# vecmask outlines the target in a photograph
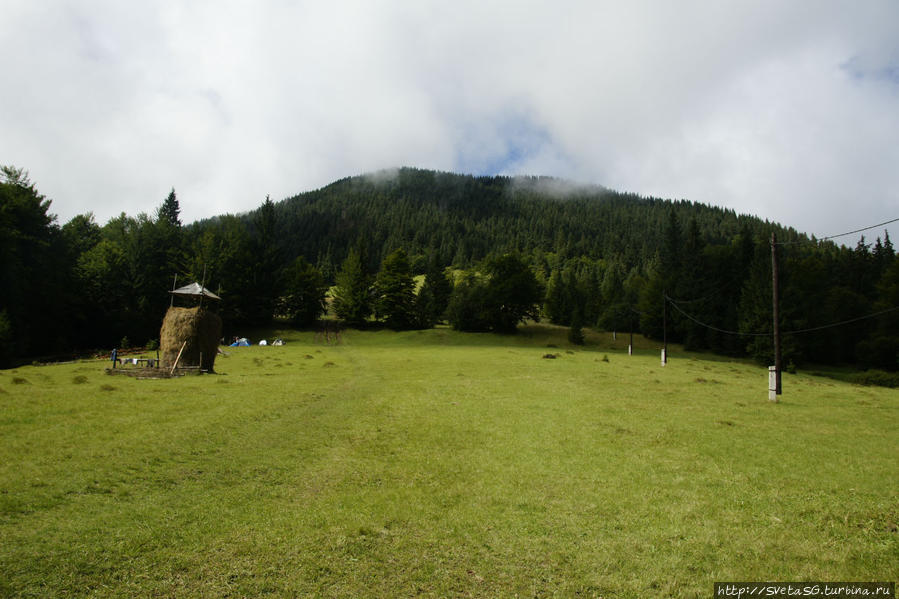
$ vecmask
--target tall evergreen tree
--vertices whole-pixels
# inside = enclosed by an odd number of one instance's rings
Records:
[[[325,299],[327,286],[321,273],[306,260],[303,256],[299,256],[284,274],[285,294],[282,299],[281,310],[291,321],[297,327],[310,327],[326,309]]]
[[[419,326],[429,329],[445,317],[453,289],[453,283],[445,269],[441,267],[436,255],[432,254],[428,266],[424,282],[416,298],[416,309]]]
[[[387,256],[383,261],[374,283],[374,310],[376,318],[383,320],[388,327],[397,330],[411,329],[416,323],[415,312],[415,305],[414,282],[408,257],[403,249],[397,249]]]
[[[49,353],[66,344],[67,331],[67,319],[61,317],[65,299],[73,290],[65,289],[66,254],[54,215],[49,213],[50,201],[40,194],[24,169],[8,166],[2,166],[0,184],[0,316],[0,363],[11,360],[13,356],[33,355],[37,353]]]
[[[337,316],[351,326],[359,326],[364,324],[372,311],[370,280],[364,268],[360,252],[354,248],[349,253],[336,277],[336,283],[333,293],[333,307]]]
[[[571,306],[569,302],[566,288],[562,278],[561,269],[557,268],[551,272],[549,280],[547,284],[544,305],[544,313],[551,323],[561,325],[567,325],[571,314]]]
[[[169,194],[160,207],[157,212],[157,220],[167,223],[175,227],[181,227],[180,214],[180,206],[174,188],[172,188]]]
[[[253,220],[254,228],[253,245],[255,249],[256,265],[253,271],[253,288],[251,292],[254,301],[250,315],[250,319],[253,324],[265,324],[271,321],[280,292],[280,285],[281,257],[277,240],[277,218],[274,204],[268,195],[256,213]]]

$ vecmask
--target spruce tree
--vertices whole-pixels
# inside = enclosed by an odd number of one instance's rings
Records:
[[[157,221],[164,222],[176,227],[181,227],[182,224],[179,218],[180,212],[180,208],[174,188],[172,188],[169,194],[160,207],[157,212]]]
[[[437,262],[436,257],[432,256],[425,276],[425,280],[416,298],[416,309],[418,321],[418,325],[424,328],[430,328],[445,317],[447,309],[453,290],[453,284],[445,270]]]
[[[326,309],[325,298],[327,286],[321,273],[302,256],[299,256],[287,270],[284,277],[285,287],[285,295],[282,301],[282,310],[291,320],[295,326],[307,327],[313,324]]]
[[[378,319],[383,320],[388,327],[397,330],[402,330],[410,328],[415,325],[415,304],[414,283],[408,258],[404,250],[398,249],[387,256],[383,261],[374,285],[374,307],[375,315]]]
[[[364,269],[360,253],[355,248],[350,250],[337,275],[335,288],[333,292],[333,305],[336,315],[350,326],[359,326],[365,324],[366,320],[371,313],[371,299],[369,278]]]

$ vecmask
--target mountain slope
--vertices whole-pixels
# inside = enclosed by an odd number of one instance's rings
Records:
[[[616,192],[596,186],[580,186],[552,178],[477,177],[409,168],[401,169],[342,179],[320,189],[294,196],[275,205],[279,248],[288,256],[305,255],[311,262],[339,264],[352,244],[363,241],[373,267],[390,251],[403,246],[413,257],[435,252],[441,263],[465,267],[495,252],[515,251],[526,253],[537,251],[618,260],[631,267],[657,255],[671,212],[683,225],[694,219],[705,242],[722,243],[734,238],[743,228],[761,236],[774,228],[793,238],[797,233],[736,212],[685,201],[669,201]]]

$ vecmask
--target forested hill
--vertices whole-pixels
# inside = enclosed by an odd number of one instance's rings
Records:
[[[277,202],[266,199],[257,210],[241,215],[224,215],[183,226],[174,188],[153,214],[121,215],[101,225],[86,213],[60,225],[49,211],[50,204],[22,169],[3,166],[0,171],[0,365],[85,348],[125,346],[158,338],[161,319],[168,307],[174,275],[181,281],[202,280],[223,299],[218,307],[228,335],[250,326],[268,326],[275,317],[289,318],[299,326],[311,326],[324,308],[324,291],[334,285],[333,310],[344,322],[363,324],[373,318],[389,326],[427,326],[446,316],[453,326],[491,329],[515,327],[516,318],[489,321],[485,307],[502,311],[518,301],[523,313],[576,329],[575,323],[613,330],[635,330],[659,339],[667,321],[667,338],[693,348],[770,360],[771,300],[771,232],[779,239],[781,315],[785,360],[845,363],[899,370],[899,262],[886,231],[871,244],[862,237],[854,248],[818,241],[774,223],[697,203],[647,198],[548,178],[477,177],[407,168],[342,179],[322,188]],[[419,293],[411,291],[413,274],[428,274]],[[399,311],[390,308],[394,285],[402,299]],[[446,267],[469,271],[450,282]]]
[[[419,266],[423,257],[435,254],[440,264],[467,267],[491,254],[513,251],[528,255],[538,251],[568,257],[577,256],[618,261],[630,268],[654,258],[660,250],[664,233],[672,212],[683,226],[694,220],[705,242],[713,244],[728,243],[742,231],[755,235],[769,235],[774,228],[783,236],[795,238],[797,233],[749,216],[739,216],[733,211],[685,201],[672,201],[649,198],[543,177],[482,177],[408,168],[342,179],[316,191],[306,192],[274,204],[276,243],[286,256],[303,255],[327,273],[333,273],[353,244],[364,243],[371,269],[376,269],[381,259],[396,248],[404,248]],[[258,210],[246,216],[249,225],[257,220]],[[200,230],[211,223],[197,223]]]

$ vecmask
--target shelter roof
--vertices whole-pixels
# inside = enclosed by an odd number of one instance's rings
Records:
[[[190,284],[174,290],[169,293],[179,296],[190,297],[205,297],[216,300],[221,300],[221,298],[196,282]]]

